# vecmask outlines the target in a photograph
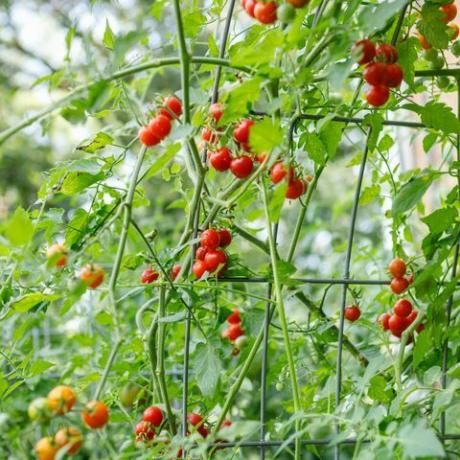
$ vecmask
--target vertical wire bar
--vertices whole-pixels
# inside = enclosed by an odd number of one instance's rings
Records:
[[[348,279],[350,275],[351,256],[359,201],[364,174],[369,148],[369,141],[372,131],[370,127],[368,134],[359,172],[357,184],[355,191],[351,221],[349,231],[346,256],[345,261],[344,278]],[[344,314],[347,296],[347,292],[348,286],[344,283],[342,293],[340,314],[337,359],[336,368],[336,382],[335,401],[336,409],[340,404],[342,380],[342,363],[344,332]],[[340,460],[340,444],[334,445],[334,456],[335,460]],[[340,426],[336,423],[336,429],[337,435],[340,431]]]
[[[187,437],[187,423],[188,401],[189,368],[190,348],[191,320],[191,311],[187,310],[185,321],[185,328],[184,365],[182,375],[183,388],[182,397],[182,428],[181,432],[183,437]],[[224,30],[221,40],[219,55],[220,58],[224,58],[229,31],[235,3],[235,0],[230,0],[229,7],[227,14]],[[217,66],[216,78],[214,82],[212,98],[212,104],[218,100],[218,93],[221,76],[221,66]],[[199,225],[200,211],[200,201],[198,203],[193,221],[193,239],[197,239]],[[205,164],[207,156],[207,147],[205,147],[201,159],[202,163]],[[195,254],[196,250],[196,242],[192,247],[192,253]],[[187,452],[183,448],[183,458],[186,458]]]
[[[448,338],[447,335],[443,344],[442,365],[442,374],[441,381],[442,389],[446,389],[447,385],[448,352]],[[460,243],[457,243],[455,248],[452,271],[452,279],[455,280],[457,273],[457,266],[459,258]],[[453,293],[449,298],[447,305],[447,329],[448,329],[451,321],[452,307],[454,299]],[[441,437],[444,437],[446,432],[446,411],[441,412],[440,425]],[[460,120],[460,79],[456,78],[457,90],[457,116]],[[456,142],[456,156],[457,161],[460,161],[460,135],[457,135]],[[458,188],[457,192],[460,200],[460,171],[458,171],[457,178],[457,186]]]

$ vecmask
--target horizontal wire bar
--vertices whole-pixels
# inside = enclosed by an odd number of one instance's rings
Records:
[[[388,126],[397,126],[415,128],[426,128],[426,124],[415,122],[402,121],[394,120],[383,120],[383,125]],[[334,116],[331,121],[360,124],[364,122],[364,118],[354,117]],[[301,114],[296,117],[299,119],[304,119],[319,120],[325,118],[325,115],[313,114]]]

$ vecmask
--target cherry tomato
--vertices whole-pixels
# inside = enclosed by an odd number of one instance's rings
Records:
[[[393,308],[393,312],[398,316],[403,317],[408,317],[412,311],[412,306],[411,302],[406,299],[399,299],[395,304]]]
[[[358,54],[359,58],[358,63],[361,65],[367,64],[373,60],[376,54],[376,51],[374,43],[368,39],[362,39],[364,40],[357,41],[353,47],[353,51],[356,50]]]
[[[175,280],[179,274],[182,268],[180,264],[174,264],[172,268],[171,269],[170,274],[170,278],[173,280]]]
[[[130,409],[133,405],[142,389],[141,386],[135,383],[127,383],[121,390],[119,396],[120,401],[123,406]]]
[[[204,261],[202,260],[196,260],[193,265],[192,270],[196,278],[199,279],[203,276],[206,271],[206,265]]]
[[[244,335],[244,331],[241,327],[240,323],[230,325],[227,331],[226,337],[231,341],[234,341],[239,337]]]
[[[218,231],[212,228],[211,228],[202,232],[200,238],[200,245],[205,248],[209,250],[217,249],[220,245],[220,236]]]
[[[59,449],[63,448],[65,445],[68,450],[66,450],[67,455],[72,455],[78,452],[82,444],[83,438],[82,434],[77,428],[73,427],[67,427],[59,430],[56,434],[54,440]]]
[[[39,440],[35,445],[34,449],[38,460],[54,460],[56,455],[58,451],[58,448],[55,443],[53,437],[44,437]]]
[[[141,143],[147,147],[151,147],[158,144],[161,140],[155,133],[150,130],[148,126],[145,126],[140,128],[138,136]]]
[[[52,416],[48,399],[43,397],[40,397],[35,399],[29,404],[28,408],[28,412],[29,418],[33,421],[43,422],[48,420]]]
[[[107,407],[103,402],[99,401],[90,401],[86,406],[81,415],[84,423],[88,428],[94,429],[101,428],[106,425],[109,419],[109,411]]]
[[[371,86],[366,94],[366,98],[369,104],[376,107],[384,105],[388,101],[389,97],[389,91],[387,87],[381,86]]]
[[[385,82],[384,83],[386,87],[393,88],[399,87],[403,79],[403,71],[400,65],[396,63],[392,64],[388,64],[386,70]]]
[[[150,423],[143,420],[142,421],[138,423],[135,427],[135,429],[136,441],[145,442],[153,439],[155,435],[155,432],[153,427],[151,423]]]
[[[380,62],[375,62],[368,65],[365,69],[363,73],[363,78],[364,76],[365,81],[371,85],[376,86],[385,84],[387,77],[387,64]]]
[[[230,167],[232,159],[231,152],[228,148],[222,146],[217,152],[213,152],[210,156],[210,162],[213,168],[221,172],[228,170]]]
[[[453,20],[457,15],[457,8],[454,2],[446,5],[442,5],[439,9],[440,9],[440,11],[444,13],[444,18],[441,20],[446,23],[447,23]]]
[[[454,23],[452,23],[447,26],[452,30],[447,32],[449,32],[450,40],[453,41],[457,39],[459,35],[460,31],[460,29],[458,25]]]
[[[58,385],[49,392],[47,397],[49,406],[52,411],[61,415],[62,415],[71,410],[76,402],[76,396],[72,388],[68,386],[64,385]]]
[[[214,103],[210,105],[209,111],[210,113],[214,119],[216,123],[219,123],[220,120],[223,115],[223,110],[224,108],[222,104],[220,103]]]
[[[460,57],[460,41],[458,40],[452,44],[451,50],[454,56],[459,57]]]
[[[206,254],[208,249],[204,247],[201,246],[197,248],[195,255],[196,260],[204,260],[204,258]]]
[[[264,2],[258,1],[255,6],[254,11],[254,16],[257,20],[263,24],[271,24],[275,22],[277,18],[277,5],[275,1]]]
[[[280,182],[286,177],[287,173],[287,172],[286,168],[282,162],[276,162],[272,167],[270,173],[271,180],[273,184],[276,184]],[[289,168],[289,176],[288,180],[292,177],[294,176],[294,169],[291,165]]]
[[[287,0],[289,4],[290,4],[296,8],[301,8],[308,4],[310,0]]]
[[[406,318],[393,314],[391,316],[388,321],[388,325],[391,332],[395,334],[400,334],[407,328],[408,324]]]
[[[407,268],[406,264],[403,260],[399,258],[395,258],[389,263],[388,268],[389,272],[393,277],[398,278],[403,278],[406,273]]]
[[[53,244],[47,249],[46,254],[47,259],[52,260],[53,264],[58,268],[61,268],[67,265],[67,257],[68,251],[64,245],[58,244]]]
[[[150,284],[157,280],[159,277],[159,273],[155,270],[148,268],[143,271],[141,275],[140,280],[142,284]]]
[[[179,118],[182,113],[182,104],[180,100],[174,96],[170,96],[163,100],[163,107],[166,107],[159,110],[159,114],[163,115],[171,119],[173,119],[173,114],[172,116],[171,112]]]
[[[376,56],[378,59],[382,59],[385,63],[391,64],[396,62],[398,58],[398,53],[395,47],[389,44],[382,44],[376,47]]]
[[[278,19],[284,24],[288,24],[294,20],[296,14],[295,12],[295,8],[291,5],[287,3],[283,3],[278,6],[277,13]]]
[[[219,230],[220,244],[221,247],[226,247],[230,245],[232,240],[232,236],[231,232],[227,229],[224,228]]]
[[[426,37],[419,33],[418,32],[417,37],[423,49],[428,50],[432,48],[432,45],[427,41]]]
[[[259,161],[257,162],[262,163],[266,161],[267,157],[265,154],[260,154],[256,156],[256,161]]]
[[[235,141],[241,143],[248,143],[249,139],[249,135],[251,127],[255,124],[254,121],[247,119],[242,119],[234,129],[233,134]]]
[[[389,320],[391,316],[389,313],[383,313],[383,314],[379,316],[378,322],[384,330],[388,330],[389,328]]]
[[[162,140],[167,136],[168,136],[171,131],[172,126],[170,118],[164,115],[159,114],[150,121],[148,127],[154,135]]]
[[[245,4],[245,8],[247,12],[251,17],[255,17],[254,14],[255,7],[257,2],[256,0],[246,0]]]
[[[201,424],[202,424],[203,419],[202,416],[196,413],[190,413],[187,418],[189,423],[193,426],[197,426]]]
[[[285,196],[289,199],[296,199],[298,198],[306,192],[307,188],[307,184],[301,179],[298,178],[294,178],[289,181]]]
[[[105,274],[103,269],[99,266],[95,264],[86,264],[82,269],[80,276],[81,280],[91,289],[96,289],[103,282]]]
[[[221,265],[221,270],[226,266],[228,258],[226,254],[223,250],[215,249],[217,250],[208,250],[205,256],[204,261],[207,271],[211,273],[215,272]]]
[[[346,319],[351,322],[358,320],[361,314],[360,308],[356,305],[352,305],[345,307],[344,314],[345,319]]]
[[[218,141],[219,136],[213,132],[210,128],[206,127],[204,127],[201,132],[201,136],[203,140],[207,141],[205,142],[214,143]]]
[[[390,287],[392,291],[396,294],[400,294],[406,290],[409,284],[407,280],[404,278],[400,278],[396,277],[391,280]]]
[[[412,310],[408,316],[406,318],[409,325],[416,319],[418,315],[418,311],[416,310]]]
[[[233,313],[232,314],[228,316],[226,321],[230,324],[237,324],[241,323],[240,313],[237,309],[233,309]]]
[[[232,422],[228,419],[224,419],[224,420],[221,425],[221,428],[228,427],[232,426]]]
[[[236,158],[232,160],[230,168],[232,173],[239,179],[243,179],[250,175],[253,169],[253,161],[250,157],[246,155],[241,156]]]
[[[159,407],[155,406],[151,406],[146,409],[145,410],[143,414],[143,420],[152,424],[153,426],[158,427],[160,426],[163,420],[163,413],[161,409]]]

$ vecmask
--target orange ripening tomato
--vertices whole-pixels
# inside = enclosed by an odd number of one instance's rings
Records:
[[[56,267],[61,268],[67,265],[67,258],[68,250],[63,245],[59,244],[53,244],[47,249],[46,254],[47,259],[51,260]]]
[[[54,460],[57,453],[58,449],[52,437],[44,437],[39,440],[35,445],[34,450],[36,454],[38,460]]]
[[[99,401],[90,401],[86,406],[81,415],[83,421],[86,426],[93,429],[101,428],[106,425],[109,419],[109,411],[107,407],[103,402]]]
[[[447,26],[451,29],[449,32],[450,40],[452,41],[456,40],[459,35],[460,29],[458,25],[454,23],[452,23]]]
[[[72,388],[68,386],[64,385],[59,385],[52,389],[47,396],[49,408],[54,412],[62,415],[71,410],[74,405],[76,401],[76,396]]]
[[[105,274],[103,269],[99,266],[95,264],[86,264],[82,269],[80,276],[81,280],[91,289],[95,289],[103,282]]]
[[[423,49],[427,50],[432,48],[432,46],[422,34],[418,33],[417,36],[418,39]]]
[[[440,7],[440,11],[444,13],[444,18],[441,20],[446,23],[447,23],[453,20],[457,15],[457,8],[454,2],[451,3],[446,5],[444,5]]]
[[[58,431],[55,436],[55,442],[59,449],[66,447],[66,451],[67,455],[72,455],[76,454],[79,450],[81,446],[83,441],[83,437],[81,433],[77,428],[73,427],[66,427],[68,428],[63,428]]]

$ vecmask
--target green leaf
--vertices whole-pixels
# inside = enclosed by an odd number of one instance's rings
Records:
[[[6,224],[5,229],[5,234],[8,239],[12,245],[17,246],[23,246],[27,244],[31,239],[33,235],[34,228],[28,213],[23,209],[23,208],[17,207],[13,215]]]
[[[441,102],[430,101],[425,106],[421,106],[414,104],[407,104],[405,107],[420,114],[421,120],[427,127],[435,129],[447,134],[460,134],[460,122],[449,106]]]
[[[95,175],[83,172],[73,172],[66,175],[62,183],[60,190],[64,195],[71,196],[82,191],[100,180],[104,177],[103,173]]]
[[[162,171],[164,167],[168,164],[181,149],[181,143],[176,143],[168,146],[164,152],[159,156],[155,160],[150,167],[146,176],[146,178],[150,178]]]
[[[414,37],[410,37],[402,42],[401,41],[397,48],[398,52],[398,64],[403,68],[404,79],[409,85],[413,85],[414,83],[415,72],[414,65],[417,61],[417,46],[418,40]]]
[[[438,137],[437,133],[435,133],[431,132],[424,137],[423,142],[423,146],[425,153],[428,153],[433,146],[436,142]]]
[[[392,210],[393,216],[395,217],[411,209],[416,206],[430,186],[435,177],[431,174],[426,174],[410,179],[407,183],[402,186],[394,198]]]
[[[107,134],[103,132],[99,132],[94,136],[90,139],[84,142],[77,147],[77,150],[82,150],[88,153],[93,153],[101,149],[107,145],[111,145],[113,142],[113,138]]]
[[[435,211],[429,215],[421,219],[429,228],[431,232],[436,233],[441,233],[449,229],[455,222],[457,218],[458,214],[457,210],[453,207],[449,207],[447,208],[442,208]]]
[[[385,378],[380,375],[374,375],[370,381],[370,385],[368,389],[368,396],[375,401],[382,402],[380,403],[386,404],[391,401],[392,397],[392,391],[386,388],[387,383]]]
[[[327,152],[325,146],[319,137],[316,133],[305,132],[301,137],[300,141],[303,146],[307,152],[310,159],[311,159],[318,165],[324,165],[327,157]]]
[[[439,5],[435,3],[426,1],[423,5],[421,12],[421,18],[417,24],[417,29],[434,48],[447,49],[449,43],[448,28],[446,24],[441,20],[443,17],[443,13],[439,11]]]
[[[368,4],[361,13],[358,18],[359,28],[363,35],[366,36],[371,32],[381,29],[391,17],[397,13],[407,2],[407,0],[396,0],[391,2],[387,1],[376,5],[372,4]]]
[[[402,427],[398,434],[399,441],[403,449],[405,458],[412,458],[436,456],[439,457],[445,457],[444,449],[442,445],[432,429],[426,427],[420,423],[416,425],[407,425]]]
[[[41,374],[50,368],[54,366],[55,366],[55,364],[51,362],[44,360],[41,359],[34,361],[31,365],[28,371],[28,378]]]
[[[413,354],[413,365],[415,369],[418,365],[422,362],[426,356],[427,352],[432,348],[432,342],[430,336],[425,329],[418,336],[414,347]]]
[[[319,136],[326,149],[329,159],[334,159],[342,137],[343,129],[343,124],[335,122],[328,122],[322,127],[320,131]]]
[[[283,181],[275,187],[269,202],[269,210],[270,222],[274,223],[279,221],[281,211],[285,198],[287,186],[287,181]]]
[[[41,293],[37,292],[35,293],[27,294],[12,303],[12,308],[16,311],[22,313],[26,312],[40,303],[44,301],[52,301],[60,297],[57,295],[48,295]]]
[[[200,31],[200,30],[204,25],[206,21],[206,16],[198,9],[190,10],[189,8],[185,8],[182,10],[183,18],[183,22],[184,32],[187,37],[196,37]]]
[[[108,49],[113,50],[115,42],[115,38],[113,33],[110,27],[108,20],[106,20],[106,25],[103,37],[103,45]]]
[[[198,385],[203,395],[208,397],[212,397],[217,387],[222,367],[221,362],[216,352],[216,347],[209,343],[205,344],[199,343],[196,348],[193,360],[193,367],[195,371],[195,374]]]
[[[270,152],[282,143],[284,133],[277,121],[274,123],[270,118],[266,117],[262,121],[258,122],[250,129],[249,142],[252,150],[258,153]]]
[[[361,193],[359,203],[363,206],[367,205],[371,203],[380,195],[381,189],[380,185],[376,184],[373,185],[365,188]]]

